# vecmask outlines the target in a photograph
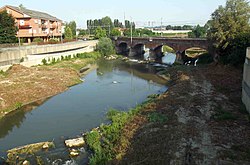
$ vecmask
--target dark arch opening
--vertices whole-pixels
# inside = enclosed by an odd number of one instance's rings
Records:
[[[129,52],[129,48],[127,43],[125,42],[123,42],[118,45],[117,54],[119,54],[123,55],[128,56]]]
[[[131,48],[129,56],[134,57],[141,58],[145,57],[143,56],[145,52],[144,47],[145,49],[145,45],[140,43],[135,45]]]

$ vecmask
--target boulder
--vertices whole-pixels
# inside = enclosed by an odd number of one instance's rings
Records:
[[[70,148],[73,147],[80,147],[84,145],[85,143],[84,139],[82,138],[84,137],[80,137],[80,138],[73,139],[65,140],[65,145]]]
[[[76,150],[74,149],[70,151],[70,155],[71,157],[75,157],[79,155],[79,152]]]

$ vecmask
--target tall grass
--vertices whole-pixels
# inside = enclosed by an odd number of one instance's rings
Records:
[[[107,112],[107,117],[111,122],[111,124],[105,125],[102,124],[99,129],[93,130],[86,135],[85,139],[87,144],[92,151],[93,152],[89,159],[89,161],[90,165],[103,164],[108,164],[110,160],[112,160],[116,157],[116,153],[114,148],[119,144],[120,144],[122,133],[122,131],[125,125],[133,119],[140,111],[143,107],[152,102],[155,98],[150,98],[147,101],[140,105],[139,105],[132,109],[127,112],[125,112],[113,109],[110,109],[108,113]]]

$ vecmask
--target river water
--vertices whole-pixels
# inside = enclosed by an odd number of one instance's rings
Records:
[[[161,93],[167,90],[164,80],[155,75],[156,68],[148,64],[126,63],[122,61],[98,61],[98,68],[92,71],[83,78],[84,82],[69,88],[69,90],[48,99],[42,103],[35,103],[7,116],[0,120],[0,156],[6,156],[6,150],[19,146],[44,141],[50,141],[54,140],[58,144],[68,138],[75,137],[101,124],[107,122],[105,116],[106,112],[111,108],[120,109],[118,110],[126,111],[130,108],[134,107],[146,100],[148,95]]]

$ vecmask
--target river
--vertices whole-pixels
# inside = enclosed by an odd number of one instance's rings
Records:
[[[58,146],[62,145],[64,140],[70,138],[75,137],[98,126],[102,123],[107,123],[105,116],[106,112],[111,108],[118,109],[122,111],[126,111],[130,108],[134,107],[146,100],[148,95],[161,93],[167,90],[164,80],[155,75],[156,68],[151,65],[147,64],[127,63],[119,60],[111,61],[102,61],[97,62],[98,67],[82,78],[83,83],[71,87],[66,91],[39,103],[35,103],[25,107],[20,110],[8,115],[0,120],[0,156],[6,157],[6,150],[19,146],[44,141],[54,141]],[[62,148],[61,152],[65,152],[66,150]]]

